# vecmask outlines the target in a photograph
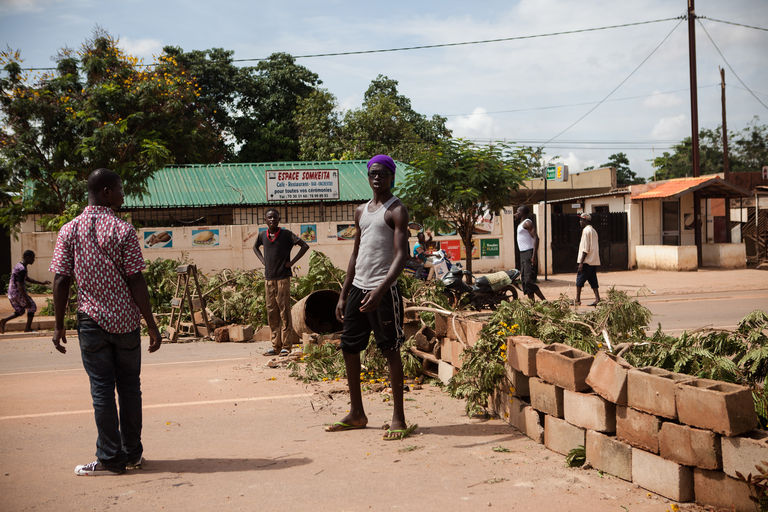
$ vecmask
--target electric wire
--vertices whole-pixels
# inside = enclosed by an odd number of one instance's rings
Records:
[[[697,16],[697,19],[704,19],[715,22],[727,24],[759,30],[764,31],[768,31],[768,28],[755,26],[734,22],[723,20],[713,18],[705,16]]]
[[[566,132],[576,125],[597,109],[601,105],[615,92],[635,74],[655,53],[667,40],[680,25],[684,20],[684,18],[679,18],[680,20],[666,35],[661,41],[614,89],[613,89],[601,100],[575,121],[567,127],[548,140],[547,143],[552,142]]]
[[[680,19],[680,17],[671,17],[659,19],[596,27],[521,36],[514,36],[503,38],[424,45],[380,49],[319,53],[315,54],[295,55],[293,59],[358,55],[428,49],[473,45],[504,42],[574,34],[644,25]],[[268,60],[269,56],[260,58],[251,58],[233,59],[232,62],[258,62]],[[37,67],[33,68],[21,68],[25,71],[43,71],[56,70],[56,67]],[[147,64],[142,63],[135,66],[145,67],[155,65],[155,63]]]
[[[746,84],[735,71],[720,49],[711,36],[704,25],[701,21],[697,20],[700,26],[701,26],[708,38],[730,70],[742,85],[762,106],[768,110],[768,105],[761,100]]]
[[[450,114],[442,115],[442,117],[457,117],[477,115],[490,114],[512,113],[529,111],[548,110],[589,105],[594,105],[596,101],[578,102],[577,103],[523,108],[492,111],[465,113],[463,114]],[[655,92],[651,94],[640,95],[609,99],[607,102],[613,102],[630,100],[651,97],[656,95],[669,94],[679,92],[690,91],[689,87],[672,90]],[[704,85],[698,86],[698,89],[715,87],[719,87],[719,83]]]

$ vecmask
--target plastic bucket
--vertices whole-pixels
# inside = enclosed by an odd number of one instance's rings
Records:
[[[293,305],[291,312],[293,327],[297,334],[300,336],[305,333],[312,334],[328,334],[342,331],[343,325],[335,316],[335,310],[340,296],[339,292],[332,290],[318,290],[308,295]]]

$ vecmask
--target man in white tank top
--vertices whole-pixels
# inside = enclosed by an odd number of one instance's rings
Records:
[[[403,407],[403,373],[400,348],[404,340],[403,329],[403,302],[395,283],[408,258],[408,211],[391,190],[395,177],[396,165],[393,159],[385,155],[376,155],[367,163],[369,184],[373,192],[373,199],[357,208],[355,215],[356,234],[352,253],[336,310],[337,318],[344,323],[341,345],[345,360],[351,405],[349,414],[325,429],[329,432],[365,428],[368,420],[363,407],[360,384],[361,352],[367,348],[371,331],[373,331],[377,345],[388,362],[394,409],[390,426],[384,436],[385,440],[401,439],[407,429]]]
[[[514,215],[515,220],[519,222],[517,229],[517,241],[520,257],[521,282],[523,286],[523,291],[531,301],[535,301],[535,296],[537,296],[542,300],[546,300],[536,282],[536,259],[538,251],[539,239],[535,225],[530,217],[530,208],[526,205],[520,205]]]

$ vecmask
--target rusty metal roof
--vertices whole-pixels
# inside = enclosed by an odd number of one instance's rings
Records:
[[[690,177],[673,179],[660,182],[656,186],[631,196],[632,200],[666,199],[671,198],[677,198],[687,193],[699,191],[703,197],[746,197],[750,195],[749,191],[745,190],[740,187],[730,184],[718,176],[708,175],[710,176]]]
[[[229,206],[240,206],[263,205],[268,203],[266,195],[266,170],[339,169],[339,202],[367,201],[371,196],[371,190],[367,179],[367,160],[334,161],[202,164],[166,167],[157,171],[147,183],[147,193],[141,197],[127,196],[123,205],[124,209]],[[408,165],[397,161],[397,182],[409,169]]]

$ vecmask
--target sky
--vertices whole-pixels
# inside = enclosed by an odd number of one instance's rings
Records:
[[[399,82],[399,92],[408,97],[417,113],[446,115],[454,136],[486,142],[492,139],[544,147],[549,160],[567,164],[571,173],[605,163],[612,153],[625,152],[635,173],[648,178],[653,173],[651,160],[691,133],[687,21],[677,19],[625,27],[490,43],[346,56],[301,58],[296,61],[319,75],[324,87],[337,97],[340,110],[360,107],[366,87],[380,73]],[[631,2],[595,0],[419,1],[358,2],[338,0],[265,2],[177,0],[0,0],[0,45],[20,50],[26,67],[47,67],[60,47],[78,48],[98,25],[117,37],[125,50],[149,63],[168,44],[191,50],[219,47],[235,51],[235,59],[262,58],[279,51],[299,55],[394,48],[540,35],[673,18],[686,14],[687,0],[635,0]],[[768,28],[768,0],[696,0],[696,15],[707,17],[696,24],[699,127],[713,129],[721,124],[720,66],[725,68],[728,129],[741,130],[757,115],[763,125],[768,121],[768,31],[717,22],[712,19]]]

